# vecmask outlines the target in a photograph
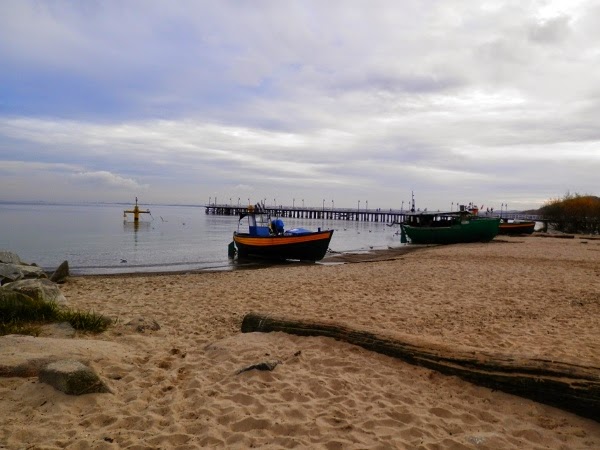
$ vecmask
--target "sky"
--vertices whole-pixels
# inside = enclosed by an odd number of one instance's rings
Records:
[[[231,203],[347,208],[406,209],[413,193],[417,207],[442,210],[471,202],[489,209],[532,210],[567,194],[600,195],[600,3],[596,0],[374,0],[238,1],[168,0],[3,0],[0,4],[0,201],[125,202],[184,204]]]

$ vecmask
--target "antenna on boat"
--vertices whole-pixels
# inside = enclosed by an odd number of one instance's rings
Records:
[[[411,191],[412,198],[411,207],[411,212],[415,213],[415,204],[414,195],[414,191]]]

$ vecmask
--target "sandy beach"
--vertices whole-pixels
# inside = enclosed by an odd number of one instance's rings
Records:
[[[101,335],[77,335],[76,340],[109,342],[111,351],[92,352],[88,363],[106,382],[113,393],[68,396],[33,378],[0,378],[0,449],[101,449],[288,448],[349,449],[600,449],[600,423],[553,407],[483,387],[326,337],[302,337],[279,333],[240,333],[242,318],[252,312],[299,319],[331,322],[381,335],[467,350],[472,349],[531,358],[540,358],[600,368],[600,240],[532,237],[499,237],[489,243],[420,248],[409,253],[391,250],[374,257],[351,258],[344,264],[330,260],[321,264],[282,266],[253,270],[165,275],[71,277],[61,288],[71,308],[101,313],[115,319],[117,324]],[[273,371],[239,370],[267,360],[280,362]],[[139,331],[134,324],[150,324],[154,320],[161,329]],[[68,353],[71,339],[58,346]]]

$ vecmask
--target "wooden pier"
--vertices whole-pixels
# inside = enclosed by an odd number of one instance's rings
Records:
[[[307,219],[314,219],[348,221],[372,222],[389,224],[402,222],[409,213],[407,210],[381,209],[333,208],[291,207],[287,206],[270,207],[266,206],[264,211],[272,217]],[[239,206],[227,204],[216,204],[212,203],[204,206],[206,214],[233,216],[237,216],[247,211],[247,206]],[[535,220],[533,221],[545,222],[544,218],[540,216],[526,215],[519,213],[511,213],[503,212],[502,217],[506,219]],[[489,214],[484,213],[479,216],[486,217],[500,217],[499,213]]]
[[[287,206],[271,207],[266,206],[264,211],[272,217],[289,218],[352,221],[377,222],[386,223],[401,222],[408,211],[397,210],[367,209],[335,208],[288,207]],[[206,214],[238,216],[247,211],[247,206],[239,206],[224,204],[211,204],[204,206]]]

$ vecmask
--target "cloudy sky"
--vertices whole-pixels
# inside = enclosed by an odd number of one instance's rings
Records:
[[[572,193],[600,195],[600,2],[596,0],[533,1],[435,0],[312,1],[114,0],[2,0],[0,10],[0,200],[127,202],[138,196],[142,203],[202,204],[215,199],[220,203],[267,199],[266,204],[349,207],[400,208],[414,190],[417,207],[446,209],[459,202],[514,209],[538,208],[548,200]]]

